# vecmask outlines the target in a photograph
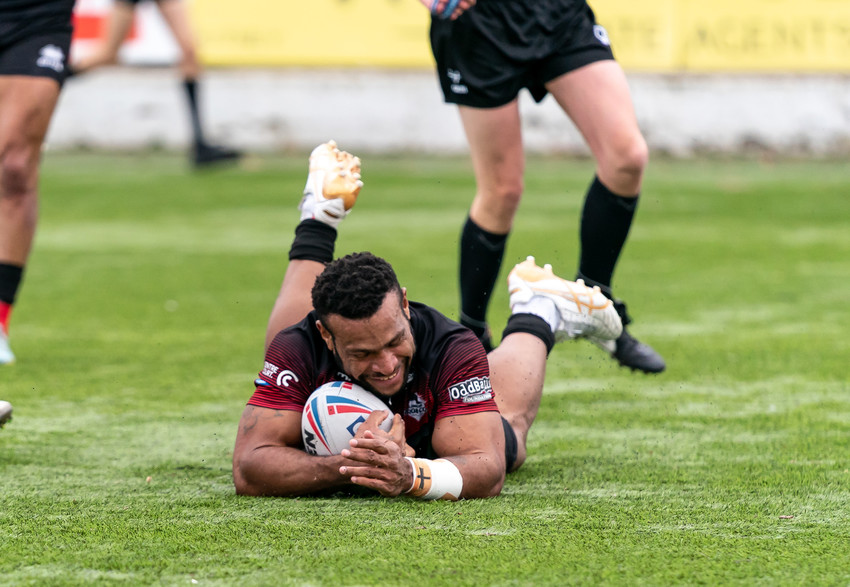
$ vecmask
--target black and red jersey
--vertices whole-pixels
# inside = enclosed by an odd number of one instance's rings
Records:
[[[406,385],[391,398],[382,398],[392,412],[403,415],[408,444],[416,450],[419,456],[434,457],[430,447],[430,439],[435,422],[443,417],[497,410],[490,384],[488,360],[484,348],[472,332],[426,305],[410,302],[411,323],[416,347]],[[255,381],[255,391],[248,404],[256,406],[280,410],[302,411],[308,397],[316,388],[330,381],[351,379],[342,369],[325,343],[315,325],[318,316],[312,311],[303,321],[278,333],[267,350],[264,367]]]

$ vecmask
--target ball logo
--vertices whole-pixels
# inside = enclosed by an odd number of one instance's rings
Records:
[[[357,414],[356,418],[346,427],[352,438],[359,427],[373,410],[369,407],[355,400],[340,396],[329,395],[325,398],[327,415]],[[308,431],[322,444],[329,453],[333,454],[328,439],[328,432],[323,425],[323,419],[318,415],[321,409],[318,398],[313,398],[305,407],[304,415],[309,423]],[[315,446],[315,441],[311,442]]]
[[[346,428],[353,438],[354,434],[355,435],[357,430],[362,423],[367,419],[361,415],[348,426]]]

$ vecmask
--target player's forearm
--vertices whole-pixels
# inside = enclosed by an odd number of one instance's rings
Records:
[[[461,497],[465,499],[494,497],[499,495],[505,480],[505,468],[504,461],[485,453],[447,457],[459,470],[463,478],[463,491]]]
[[[339,456],[319,457],[309,455],[298,449],[286,447],[269,447],[256,448],[243,457],[234,459],[233,475],[237,494],[256,496],[293,496],[310,494],[346,485],[349,481],[339,473],[339,467],[346,460]]]

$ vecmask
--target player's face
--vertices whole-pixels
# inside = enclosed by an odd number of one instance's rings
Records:
[[[378,311],[371,317],[359,320],[346,319],[338,315],[330,315],[325,318],[327,329],[317,322],[318,327],[329,349],[334,352],[342,369],[360,385],[379,395],[390,396],[401,390],[407,378],[415,348],[406,293],[403,288],[401,304],[397,292],[389,292]]]

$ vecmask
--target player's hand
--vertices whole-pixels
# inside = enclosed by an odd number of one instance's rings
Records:
[[[354,438],[363,438],[366,431],[370,431],[375,437],[386,436],[390,438],[401,447],[405,456],[411,457],[415,456],[415,451],[406,442],[405,428],[402,416],[398,414],[392,415],[392,425],[390,431],[387,432],[380,428],[380,424],[384,422],[385,418],[390,416],[389,410],[374,410],[358,428]]]
[[[400,414],[395,414],[393,418],[393,423],[389,433],[390,438],[397,444],[402,447],[403,453],[405,457],[415,457],[415,450],[406,443],[406,438],[404,420]]]
[[[359,426],[353,438],[362,438],[368,430],[374,434],[388,434],[379,428],[380,424],[391,414],[388,410],[374,410]]]
[[[455,20],[467,10],[471,8],[476,4],[476,0],[419,0],[436,18]]]
[[[341,456],[357,463],[356,465],[342,465],[339,470],[340,474],[349,477],[352,483],[378,491],[382,496],[395,497],[407,491],[413,483],[412,469],[404,454],[402,447],[393,440],[387,432],[380,436],[366,430],[362,438],[355,438],[350,441],[351,448],[342,450]]]

